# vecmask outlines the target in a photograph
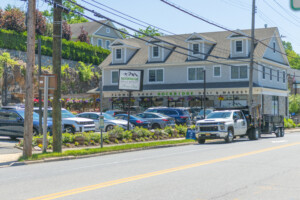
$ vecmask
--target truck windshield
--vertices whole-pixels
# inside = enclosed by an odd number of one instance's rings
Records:
[[[210,113],[207,117],[207,119],[214,118],[229,118],[231,116],[231,112],[212,112],[214,113]]]

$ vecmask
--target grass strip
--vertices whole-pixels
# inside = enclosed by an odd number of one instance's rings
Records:
[[[50,152],[46,153],[34,154],[31,157],[27,158],[24,157],[20,157],[18,161],[33,160],[40,160],[46,158],[60,157],[67,156],[77,156],[93,154],[104,152],[110,152],[123,150],[136,149],[158,146],[170,145],[186,143],[195,143],[195,140],[190,140],[182,139],[184,140],[164,141],[152,142],[144,143],[140,143],[128,144],[112,146],[108,147],[98,148],[89,148],[74,150],[67,150],[61,153],[54,153]]]

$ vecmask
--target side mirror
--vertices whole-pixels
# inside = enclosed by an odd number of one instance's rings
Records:
[[[17,117],[17,122],[23,122],[23,119],[21,117]]]

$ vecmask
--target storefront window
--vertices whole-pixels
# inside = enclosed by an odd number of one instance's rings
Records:
[[[279,110],[278,101],[278,96],[272,96],[272,114],[274,115],[278,115],[279,111],[278,113]]]
[[[139,100],[139,106],[143,109],[141,110],[145,110],[150,107],[156,107],[163,106],[163,98],[149,97],[140,97]]]
[[[171,97],[168,97],[168,107],[184,107],[184,102],[183,104],[184,100],[184,97],[175,98]]]

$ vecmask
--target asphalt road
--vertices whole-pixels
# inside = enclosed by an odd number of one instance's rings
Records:
[[[273,136],[265,137],[257,141],[250,141],[244,139],[228,144],[217,142],[201,145],[193,145],[132,152],[82,159],[29,165],[4,168],[0,169],[0,200],[36,199],[49,199],[80,200],[84,199],[119,200],[129,199],[158,200],[204,200],[208,199],[225,200],[278,200],[289,200],[300,199],[300,133],[291,133],[282,138],[277,138]]]
[[[0,136],[0,155],[3,154],[10,154],[22,152],[22,151],[16,148],[14,148],[15,144],[19,142],[19,140],[13,140],[8,137]]]

